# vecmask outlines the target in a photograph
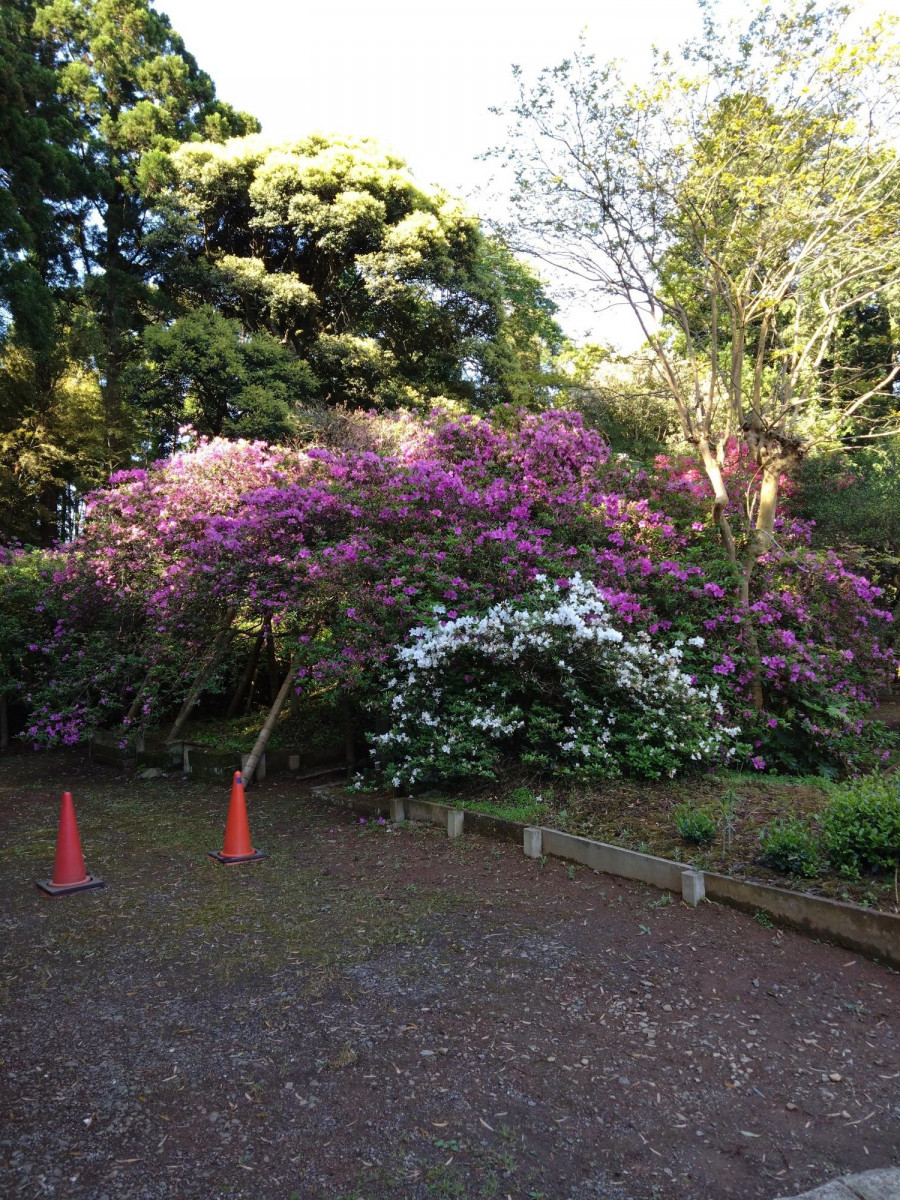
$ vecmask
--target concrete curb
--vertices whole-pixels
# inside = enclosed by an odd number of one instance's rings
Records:
[[[543,853],[577,862],[594,870],[648,883],[662,890],[682,892],[682,874],[688,870],[686,866],[663,859],[548,828],[541,827]]]
[[[158,768],[164,771],[180,771],[195,778],[212,782],[229,781],[234,771],[244,769],[244,763],[248,755],[181,740],[169,743],[158,737],[144,736],[125,742],[108,732],[100,731],[88,740],[88,752],[93,761],[113,766]],[[256,772],[256,779],[262,781],[267,775],[286,774],[300,779],[346,769],[346,763],[337,750],[303,753],[289,751],[267,751],[261,759]]]
[[[824,939],[900,967],[900,916],[847,903],[704,871],[707,898],[750,912],[763,911],[779,922],[810,936]]]
[[[391,822],[422,821],[443,826],[453,838],[463,831],[520,843],[526,856],[537,858],[548,855],[575,862],[599,872],[638,881],[678,894],[693,908],[706,899],[753,913],[764,912],[774,920],[807,935],[837,944],[900,969],[900,916],[711,872],[698,871],[690,866],[545,827],[537,827],[417,798],[396,798],[390,803]],[[363,796],[348,798],[341,784],[311,789],[316,796],[365,812],[379,811],[385,805]],[[341,797],[333,795],[340,787]]]
[[[792,1197],[776,1197],[775,1200],[900,1200],[900,1169],[877,1169],[861,1173],[843,1176],[814,1189]]]

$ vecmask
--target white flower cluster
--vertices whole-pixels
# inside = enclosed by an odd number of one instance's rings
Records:
[[[475,645],[501,662],[515,662],[528,648],[549,649],[553,643],[553,631],[566,630],[574,641],[589,643],[621,643],[624,636],[610,625],[607,607],[595,586],[576,573],[564,593],[557,585],[548,585],[545,576],[538,576],[539,594],[555,601],[544,611],[516,608],[511,600],[492,606],[484,616],[463,616],[431,628],[419,627],[412,630],[413,645],[399,649],[397,661],[409,671],[435,669],[461,647]]]
[[[412,631],[412,642],[395,652],[396,675],[387,683],[393,728],[374,739],[393,764],[395,785],[435,775],[486,774],[497,744],[520,734],[526,741],[546,743],[552,719],[542,712],[540,738],[535,732],[534,705],[552,694],[559,709],[550,757],[557,767],[608,775],[620,773],[622,757],[647,764],[647,773],[674,773],[679,765],[729,753],[727,742],[739,732],[721,725],[722,708],[715,688],[700,688],[682,668],[684,642],[658,647],[642,631],[626,636],[613,626],[610,610],[596,586],[576,573],[564,588],[538,576],[536,590],[522,601],[497,603],[481,616],[464,616]],[[702,648],[703,637],[692,637],[687,645]],[[546,766],[548,751],[532,760]]]

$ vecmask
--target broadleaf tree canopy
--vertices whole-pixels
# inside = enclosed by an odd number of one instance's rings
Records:
[[[579,275],[589,290],[630,305],[646,336],[680,416],[684,438],[699,447],[718,494],[722,490],[718,448],[732,435],[744,435],[751,444],[764,480],[772,480],[798,460],[809,443],[834,438],[873,396],[884,396],[899,368],[882,356],[859,356],[850,403],[834,406],[848,391],[851,366],[845,360],[833,383],[824,369],[848,317],[874,304],[893,312],[900,280],[900,162],[889,132],[900,105],[900,66],[895,21],[883,19],[854,39],[847,36],[845,7],[793,3],[781,14],[764,8],[745,31],[722,26],[710,7],[702,39],[686,47],[683,68],[660,56],[647,86],[629,85],[614,63],[601,64],[583,49],[529,87],[523,79],[505,157],[514,172],[512,233],[520,245]],[[775,495],[762,499],[757,527],[771,534]]]
[[[531,368],[531,392],[542,387],[539,358],[561,337],[550,303],[532,274],[500,242],[488,243],[477,220],[458,199],[415,182],[403,160],[370,139],[314,135],[295,142],[272,146],[259,137],[232,139],[223,143],[186,143],[173,152],[159,178],[158,210],[162,221],[154,241],[162,286],[186,305],[209,303],[251,332],[268,332],[308,364],[318,382],[316,396],[321,403],[384,408],[421,405],[439,397],[482,406],[509,399]]]

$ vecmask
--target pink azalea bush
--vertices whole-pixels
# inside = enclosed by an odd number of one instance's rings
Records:
[[[297,655],[300,689],[339,688],[375,710],[412,630],[457,620],[531,593],[539,576],[564,584],[578,573],[598,589],[610,627],[667,649],[702,637],[689,666],[696,686],[717,691],[725,710],[709,720],[741,726],[752,768],[855,766],[866,756],[861,717],[893,663],[878,638],[889,616],[878,608],[879,590],[829,556],[808,549],[808,525],[787,519],[778,530],[778,546],[760,563],[751,610],[760,650],[757,664],[744,643],[735,581],[709,521],[708,485],[690,460],[660,460],[650,469],[616,459],[576,414],[554,411],[512,419],[371,417],[361,440],[299,451],[246,442],[210,441],[145,470],[124,472],[90,498],[83,535],[57,553],[29,663],[32,716],[27,734],[36,744],[72,740],[97,728],[160,722],[177,709],[218,630],[230,623],[235,638],[211,686],[226,688],[242,668],[247,634],[268,618],[282,659]],[[752,710],[749,685],[754,667],[762,672],[766,709]],[[748,472],[736,448],[728,471]]]

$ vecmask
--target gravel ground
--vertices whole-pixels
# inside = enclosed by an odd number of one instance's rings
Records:
[[[294,785],[273,779],[248,795],[254,841],[272,856],[261,862],[223,869],[205,856],[221,839],[228,792],[179,778],[143,781],[65,754],[8,755],[0,763],[0,1196],[92,1200],[205,1200],[220,1196],[273,1200],[367,1200],[495,1197],[528,1200],[768,1197],[802,1191],[840,1173],[900,1165],[900,974],[853,955],[708,903],[693,911],[658,891],[558,863],[527,860],[516,848],[469,836],[452,844],[435,828],[394,831],[321,806]],[[33,886],[52,866],[59,792],[73,790],[89,870],[107,879],[107,889],[51,899]]]

